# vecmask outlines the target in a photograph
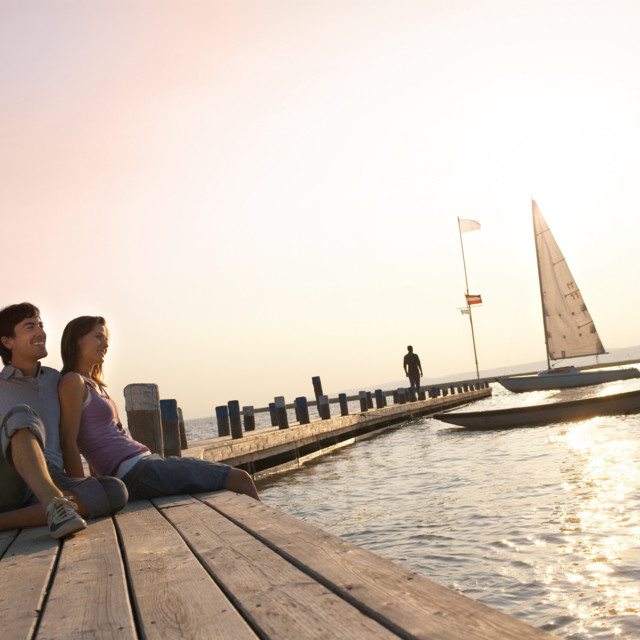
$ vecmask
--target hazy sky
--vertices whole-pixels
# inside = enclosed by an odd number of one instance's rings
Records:
[[[40,307],[49,336],[49,366],[60,366],[59,341],[65,322],[80,314],[105,315],[113,337],[105,370],[112,393],[122,406],[122,387],[131,382],[157,382],[162,397],[177,399],[187,418],[214,414],[214,407],[232,399],[262,407],[276,396],[313,395],[311,377],[320,374],[326,393],[367,387],[401,378],[406,344],[412,343],[429,378],[445,377],[474,368],[468,319],[460,314],[465,288],[456,216],[478,220],[483,229],[464,235],[470,289],[484,298],[473,316],[481,371],[545,358],[531,219],[531,195],[536,199],[570,265],[606,348],[640,345],[637,281],[639,221],[637,183],[640,172],[640,4],[634,1],[430,0],[68,0],[39,2],[0,0],[0,209],[4,254],[1,305],[29,299]]]

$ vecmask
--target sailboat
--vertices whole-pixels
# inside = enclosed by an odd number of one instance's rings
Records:
[[[606,353],[589,312],[566,262],[536,202],[532,199],[533,224],[542,308],[548,369],[535,375],[498,377],[498,382],[510,391],[521,392],[567,388],[594,385],[612,381],[640,377],[640,371],[635,368],[581,371],[572,366],[552,368],[551,361],[586,356],[595,356]]]

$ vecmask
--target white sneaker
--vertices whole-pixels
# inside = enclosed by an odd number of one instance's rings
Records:
[[[55,497],[49,504],[46,509],[46,513],[51,537],[57,539],[84,529],[88,526],[83,518],[76,512],[77,504],[65,497]]]

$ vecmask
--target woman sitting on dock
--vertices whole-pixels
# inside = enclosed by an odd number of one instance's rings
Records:
[[[65,468],[72,477],[85,477],[81,456],[85,457],[92,471],[100,475],[111,475],[120,478],[127,486],[130,500],[148,499],[161,496],[210,491],[225,489],[260,499],[250,474],[224,464],[187,457],[164,457],[150,453],[149,449],[129,436],[120,423],[116,405],[107,393],[102,377],[102,367],[108,347],[108,332],[104,318],[97,316],[83,316],[70,321],[63,332],[61,347],[63,364],[61,381],[58,388],[61,408],[60,432]]]

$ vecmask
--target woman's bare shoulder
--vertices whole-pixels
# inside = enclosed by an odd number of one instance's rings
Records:
[[[70,371],[63,376],[60,381],[58,387],[59,390],[64,391],[71,392],[75,390],[84,389],[85,385],[85,381],[83,377],[78,373],[74,371]]]

